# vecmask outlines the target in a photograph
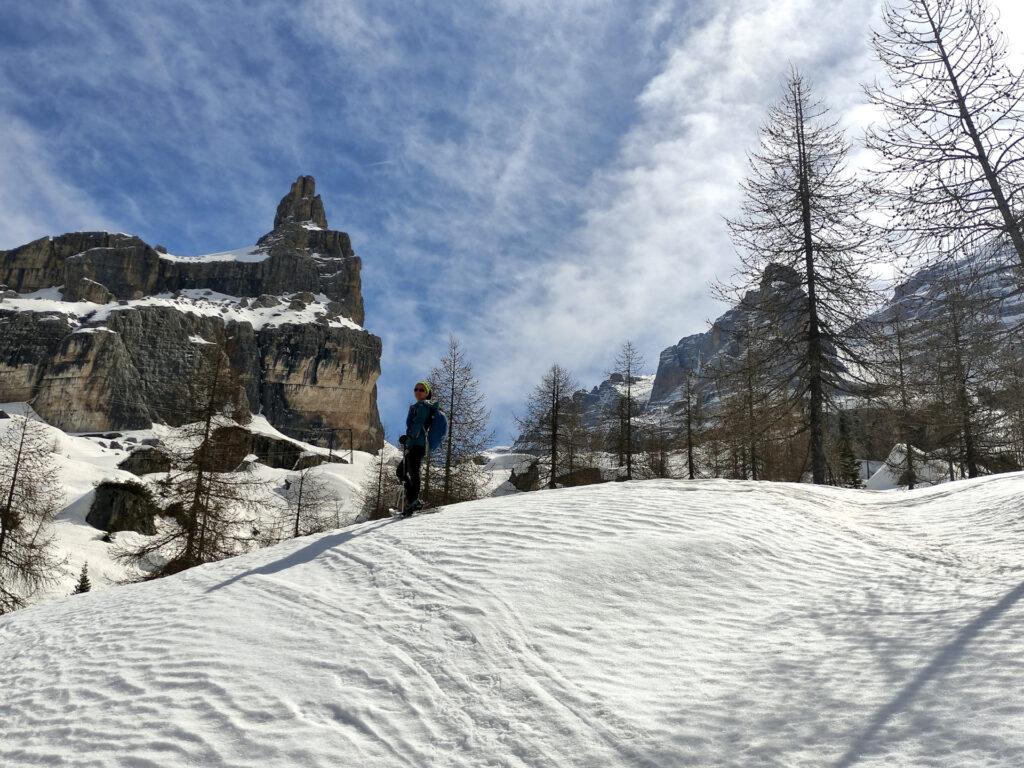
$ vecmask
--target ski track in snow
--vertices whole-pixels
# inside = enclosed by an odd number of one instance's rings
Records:
[[[28,609],[0,618],[0,764],[7,766],[600,766],[1024,766],[1024,473],[966,481],[913,492],[877,493],[774,483],[652,481],[539,492],[470,503],[411,520],[374,522],[299,540],[148,584],[104,590]]]

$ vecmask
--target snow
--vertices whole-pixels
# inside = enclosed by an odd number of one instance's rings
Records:
[[[378,521],[297,540],[155,582],[92,592],[0,617],[0,763],[5,765],[318,766],[755,766],[1024,765],[1024,708],[1019,695],[1024,659],[1022,472],[907,492],[876,493],[791,484],[724,481],[647,481],[538,492],[463,504],[401,522]]]
[[[901,487],[901,481],[906,469],[906,445],[901,443],[895,445],[888,456],[866,482],[865,488],[878,491],[894,489]],[[935,485],[950,481],[947,463],[933,459],[929,460],[921,450],[913,448],[915,460],[915,472],[918,486]]]
[[[256,245],[251,245],[236,249],[209,254],[194,256],[179,256],[168,253],[160,253],[160,260],[191,263],[228,261],[247,262],[251,263],[265,261],[271,254]]]
[[[65,302],[48,290],[3,300],[0,309],[66,316],[73,322],[91,325],[104,322],[112,312],[137,307],[171,307],[190,314],[222,317],[224,321],[247,322],[256,330],[290,324],[304,324],[320,322],[327,314],[327,305],[331,300],[324,294],[315,295],[314,300],[303,309],[289,310],[289,297],[280,297],[281,303],[271,307],[241,306],[241,298],[205,289],[186,289],[175,295],[164,293],[129,301],[100,304],[85,301]],[[329,326],[363,330],[360,325],[345,317],[333,317],[326,321]]]
[[[646,404],[650,399],[656,377],[655,373],[636,377],[629,389],[631,395],[637,403]],[[620,383],[616,387],[621,394],[626,394],[627,388],[626,383]]]
[[[131,448],[143,448],[140,441],[155,437],[168,445],[174,445],[190,432],[187,428],[175,429],[162,424],[141,430],[119,431],[117,441],[124,449],[109,448],[110,440],[69,434],[42,422],[27,403],[0,403],[0,410],[15,416],[27,416],[43,424],[52,446],[55,473],[64,496],[63,507],[56,517],[53,528],[56,553],[65,564],[62,573],[53,585],[35,598],[34,602],[43,602],[67,596],[74,587],[83,564],[88,563],[93,590],[103,590],[126,580],[132,575],[124,563],[115,557],[120,546],[130,547],[144,540],[144,536],[130,532],[117,532],[114,544],[102,541],[103,533],[85,522],[98,484],[104,481],[139,481],[138,476],[116,468],[129,454]],[[342,521],[350,521],[358,515],[359,489],[375,458],[372,454],[355,450],[352,464],[330,463],[309,470],[310,476],[321,480],[337,499],[337,511]],[[263,514],[272,515],[285,481],[297,477],[295,472],[256,464],[253,470],[256,477],[265,482]],[[264,416],[254,416],[248,428],[253,431],[291,442],[307,453],[327,456],[328,450],[286,436],[271,426]],[[0,433],[14,422],[0,418]],[[348,451],[335,451],[336,455],[348,460]],[[152,475],[145,478],[151,482],[162,475]]]

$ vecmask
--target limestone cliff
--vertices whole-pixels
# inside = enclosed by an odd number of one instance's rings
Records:
[[[328,229],[324,207],[311,176],[301,176],[278,206],[273,229],[250,247],[201,257],[175,256],[132,235],[93,232],[46,237],[0,254],[0,401],[31,401],[39,415],[69,432],[140,428],[154,422],[176,425],[188,416],[199,377],[221,358],[238,387],[238,408],[262,413],[283,432],[313,442],[326,443],[335,429],[338,444],[347,443],[350,429],[357,449],[375,450],[383,440],[375,396],[382,342],[361,327],[364,317],[359,260],[346,233]]]

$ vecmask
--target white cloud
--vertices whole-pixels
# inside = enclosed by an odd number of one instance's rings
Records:
[[[43,144],[36,133],[20,120],[10,115],[0,115],[0,212],[0,249],[8,249],[43,236],[67,231],[117,229],[85,194],[68,182],[54,169]]]
[[[873,0],[836,4],[805,0],[766,4],[750,0],[715,3],[702,23],[684,34],[637,99],[639,119],[623,140],[616,162],[595,176],[586,193],[590,201],[582,225],[567,245],[537,270],[531,283],[519,286],[495,308],[492,325],[509,329],[491,342],[482,340],[488,392],[509,404],[521,402],[524,387],[555,359],[574,368],[590,384],[608,366],[617,346],[628,337],[640,343],[653,369],[659,351],[682,335],[705,330],[705,320],[721,311],[709,297],[708,282],[728,273],[735,258],[721,218],[738,204],[737,186],[745,171],[745,152],[755,147],[757,128],[791,61],[806,70],[839,114],[861,103],[859,83],[871,66],[867,51],[867,24],[875,8]]]

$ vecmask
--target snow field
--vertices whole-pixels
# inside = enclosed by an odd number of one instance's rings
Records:
[[[293,541],[152,583],[94,592],[0,617],[1,764],[23,766],[737,766],[1014,766],[1024,764],[1023,513],[1024,473],[955,483],[908,493],[876,493],[784,484],[718,481],[647,481],[548,491],[469,503],[401,522],[379,521]]]
[[[103,481],[144,482],[152,483],[164,475],[156,474],[141,478],[116,466],[129,455],[129,450],[107,447],[112,442],[66,433],[42,422],[26,403],[0,403],[0,410],[15,415],[25,415],[43,424],[52,446],[54,471],[65,500],[51,527],[57,556],[64,562],[62,572],[52,585],[32,600],[36,603],[69,595],[74,588],[83,564],[87,564],[93,589],[100,590],[116,585],[133,576],[128,567],[114,556],[122,549],[134,547],[146,539],[140,534],[124,531],[116,533],[114,544],[102,541],[103,533],[87,523],[86,519],[94,498],[96,485]],[[328,487],[337,501],[336,510],[343,521],[353,519],[357,513],[359,488],[374,459],[373,454],[353,451],[354,464],[329,463],[310,469],[310,475]],[[296,479],[298,472],[255,464],[253,478],[262,482],[261,524],[269,523],[280,510],[285,479]],[[138,441],[156,437],[169,444],[180,440],[180,431],[163,425],[154,425],[151,429],[120,431],[117,443],[128,446],[130,436]],[[329,450],[290,438],[277,430],[260,414],[247,425],[250,430],[294,443],[307,452],[327,455]],[[0,434],[14,422],[0,419]],[[338,455],[348,459],[348,451],[337,451]]]

